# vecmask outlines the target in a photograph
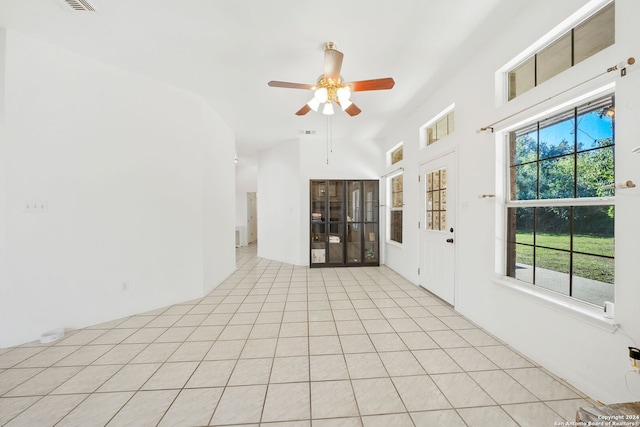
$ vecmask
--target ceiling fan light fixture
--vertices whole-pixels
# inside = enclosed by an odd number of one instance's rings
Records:
[[[361,113],[361,109],[350,100],[352,92],[385,90],[393,88],[395,81],[390,77],[346,82],[340,73],[343,60],[343,53],[335,49],[333,41],[325,44],[324,59],[324,73],[318,77],[315,84],[307,84],[279,81],[269,81],[268,86],[273,87],[308,90],[313,90],[313,99],[302,106],[294,115],[303,116],[312,111],[319,111],[320,105],[324,104],[322,111],[326,116],[334,114],[333,102],[337,104],[351,117],[356,116]]]
[[[344,103],[349,102],[350,98],[351,92],[348,87],[341,87],[337,89],[337,95],[338,99],[341,104]]]
[[[326,88],[325,87],[321,87],[315,91],[314,98],[320,103],[326,103],[328,99],[328,92]]]
[[[316,97],[315,97],[311,99],[307,104],[313,111],[318,111],[318,110],[320,103]]]

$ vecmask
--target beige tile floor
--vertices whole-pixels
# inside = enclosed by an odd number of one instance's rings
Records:
[[[385,267],[309,269],[257,258],[253,247],[237,249],[238,270],[207,297],[67,333],[63,340],[47,345],[36,343],[0,350],[0,426],[268,426],[274,427],[475,426],[553,426],[555,422],[575,420],[575,412],[579,406],[594,404],[585,395],[545,371],[463,317],[441,301]]]

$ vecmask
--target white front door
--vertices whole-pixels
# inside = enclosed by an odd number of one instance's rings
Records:
[[[455,218],[456,182],[455,151],[420,165],[420,212],[419,221],[420,249],[419,253],[420,259],[419,284],[452,305],[455,301]]]

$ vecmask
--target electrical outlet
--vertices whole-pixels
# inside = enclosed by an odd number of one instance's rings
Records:
[[[39,201],[30,201],[24,202],[23,207],[23,213],[44,213],[48,211],[48,202],[41,200]]]
[[[122,282],[121,286],[121,290],[124,292],[128,291],[129,289],[129,283],[127,282]]]

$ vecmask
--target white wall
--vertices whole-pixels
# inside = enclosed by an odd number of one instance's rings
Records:
[[[233,204],[235,199],[235,166],[234,133],[208,104],[202,102],[202,135],[203,153],[201,166],[203,171],[203,209],[204,213],[203,224],[203,257],[204,275],[203,292],[207,294],[235,270],[235,230],[234,226],[236,215]]]
[[[6,31],[0,28],[0,337],[6,336],[9,330],[8,306],[7,250],[6,213],[6,207],[7,191],[6,187],[7,153],[7,144],[5,128],[5,63]],[[0,348],[2,345],[2,341],[0,341]]]
[[[637,42],[640,38],[640,31],[633,21],[640,13],[640,3],[633,0],[616,0],[617,43],[506,105],[496,106],[494,76],[498,69],[585,4],[587,0],[569,0],[565,2],[540,1],[530,3],[515,20],[506,23],[494,41],[456,70],[452,70],[450,79],[424,99],[423,106],[398,126],[382,145],[384,152],[400,141],[404,141],[405,175],[417,176],[419,164],[450,150],[456,150],[458,161],[458,213],[456,219],[456,309],[534,360],[575,385],[594,398],[606,402],[637,400],[640,393],[640,375],[633,375],[629,385],[635,394],[629,392],[625,383],[625,374],[629,368],[627,346],[632,345],[631,340],[600,321],[593,321],[589,318],[500,284],[492,280],[504,274],[495,268],[503,251],[502,224],[496,221],[503,209],[504,199],[479,199],[480,194],[498,193],[502,191],[496,179],[496,149],[501,149],[501,144],[492,133],[476,133],[477,129],[538,102],[542,103],[538,111],[611,81],[616,81],[616,176],[618,180],[640,182],[640,155],[631,155],[631,149],[639,144],[640,122],[636,119],[640,113],[640,68],[630,67],[627,77],[619,78],[616,73],[610,73],[576,90],[570,91],[550,102],[543,102],[554,94],[603,72],[609,67],[630,56],[639,57]],[[640,189],[618,191],[616,203],[616,320],[627,334],[640,343],[640,312],[637,307],[640,296],[636,270],[640,231],[636,220],[640,205]],[[418,220],[418,183],[412,179],[405,179],[404,243],[401,248],[390,245],[386,246],[386,264],[417,284],[418,242],[413,226]],[[456,131],[445,139],[420,151],[418,128],[453,102],[455,106]],[[533,110],[516,118],[525,118],[537,110]]]
[[[333,152],[329,154],[329,163],[327,164],[326,139],[319,137],[304,137],[297,141],[289,142],[261,152],[258,161],[258,256],[299,265],[309,265],[309,179],[379,179],[375,166],[380,155],[380,146],[374,141],[357,141],[333,139]]]
[[[6,53],[6,128],[1,147],[6,185],[5,219],[0,227],[6,227],[6,281],[0,281],[5,329],[0,331],[0,346],[10,346],[37,338],[51,328],[76,328],[198,297],[233,271],[233,213],[215,212],[222,206],[233,206],[233,134],[199,97],[7,30]],[[24,204],[33,201],[48,203],[45,213],[24,213]]]
[[[4,28],[0,28],[0,124],[4,124],[5,108],[5,59],[6,37],[6,31]]]
[[[303,202],[300,197],[300,147],[298,142],[294,141],[281,144],[260,152],[258,158],[258,178],[257,182],[258,202],[258,245],[257,256],[297,265],[303,264],[299,251],[300,208]]]

